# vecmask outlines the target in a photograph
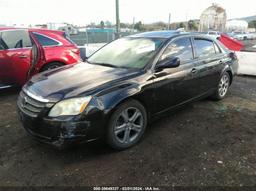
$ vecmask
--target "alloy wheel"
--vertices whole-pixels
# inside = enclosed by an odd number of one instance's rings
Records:
[[[115,123],[114,132],[116,139],[119,142],[123,144],[128,144],[133,143],[143,130],[144,121],[142,113],[140,110],[134,107],[129,107],[121,112],[117,118],[116,122]]]
[[[218,90],[220,96],[223,97],[226,95],[230,84],[230,80],[229,79],[228,74],[224,74],[221,79],[219,83]]]

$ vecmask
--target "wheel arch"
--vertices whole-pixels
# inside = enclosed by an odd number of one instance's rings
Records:
[[[131,88],[120,89],[120,90],[115,92],[114,95],[102,95],[108,97],[108,99],[104,101],[105,108],[107,112],[108,120],[110,117],[117,108],[122,104],[130,100],[134,100],[139,102],[145,109],[146,111],[148,121],[149,120],[151,115],[150,108],[149,110],[149,105],[143,97],[139,88],[133,87],[134,88],[129,87]]]
[[[232,69],[228,64],[222,71],[221,74],[220,78],[226,71],[229,75],[230,79],[230,86],[232,84],[233,80],[234,73]]]
[[[121,105],[124,103],[129,101],[130,100],[134,100],[140,103],[145,109],[147,115],[147,119],[149,120],[150,112],[148,108],[148,106],[144,100],[138,95],[133,95],[135,96],[132,96],[124,98],[117,103],[113,108],[111,111],[111,114]]]
[[[233,80],[233,75],[231,70],[229,70],[225,71],[229,74],[230,80],[230,86],[232,84]]]
[[[40,67],[39,72],[42,72],[44,68],[53,63],[59,63],[63,65],[63,66],[68,64],[64,63],[66,62],[55,60],[57,61],[51,61],[44,64]]]

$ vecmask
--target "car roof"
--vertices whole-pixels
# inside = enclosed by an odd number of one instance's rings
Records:
[[[166,39],[171,39],[177,37],[188,36],[205,38],[210,40],[214,40],[213,38],[209,36],[204,33],[196,32],[182,32],[175,30],[168,30],[164,31],[158,31],[146,32],[133,35],[127,37],[136,38],[162,38],[168,40]]]
[[[22,28],[8,27],[0,27],[0,31],[11,30],[27,30],[33,32],[41,32],[39,31],[44,32],[52,32],[59,33],[63,33],[63,31],[57,30],[53,30],[41,28]]]
[[[164,31],[154,31],[141,33],[129,36],[130,37],[138,37],[153,38],[170,38],[181,33],[180,31],[174,30],[166,30]]]

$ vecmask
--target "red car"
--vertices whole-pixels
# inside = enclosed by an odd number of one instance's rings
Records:
[[[19,86],[23,85],[30,77],[37,73],[58,67],[69,64],[73,64],[81,61],[80,52],[75,43],[74,43],[67,37],[63,31],[58,31],[42,29],[28,29],[6,28],[0,28],[0,89],[5,87],[9,87],[14,85]]]

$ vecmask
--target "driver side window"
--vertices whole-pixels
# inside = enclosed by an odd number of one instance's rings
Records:
[[[163,54],[160,59],[160,61],[167,59],[169,59],[177,57],[180,59],[181,63],[181,64],[188,61],[192,60],[193,58],[192,46],[190,38],[180,38],[171,43],[165,50]]]

